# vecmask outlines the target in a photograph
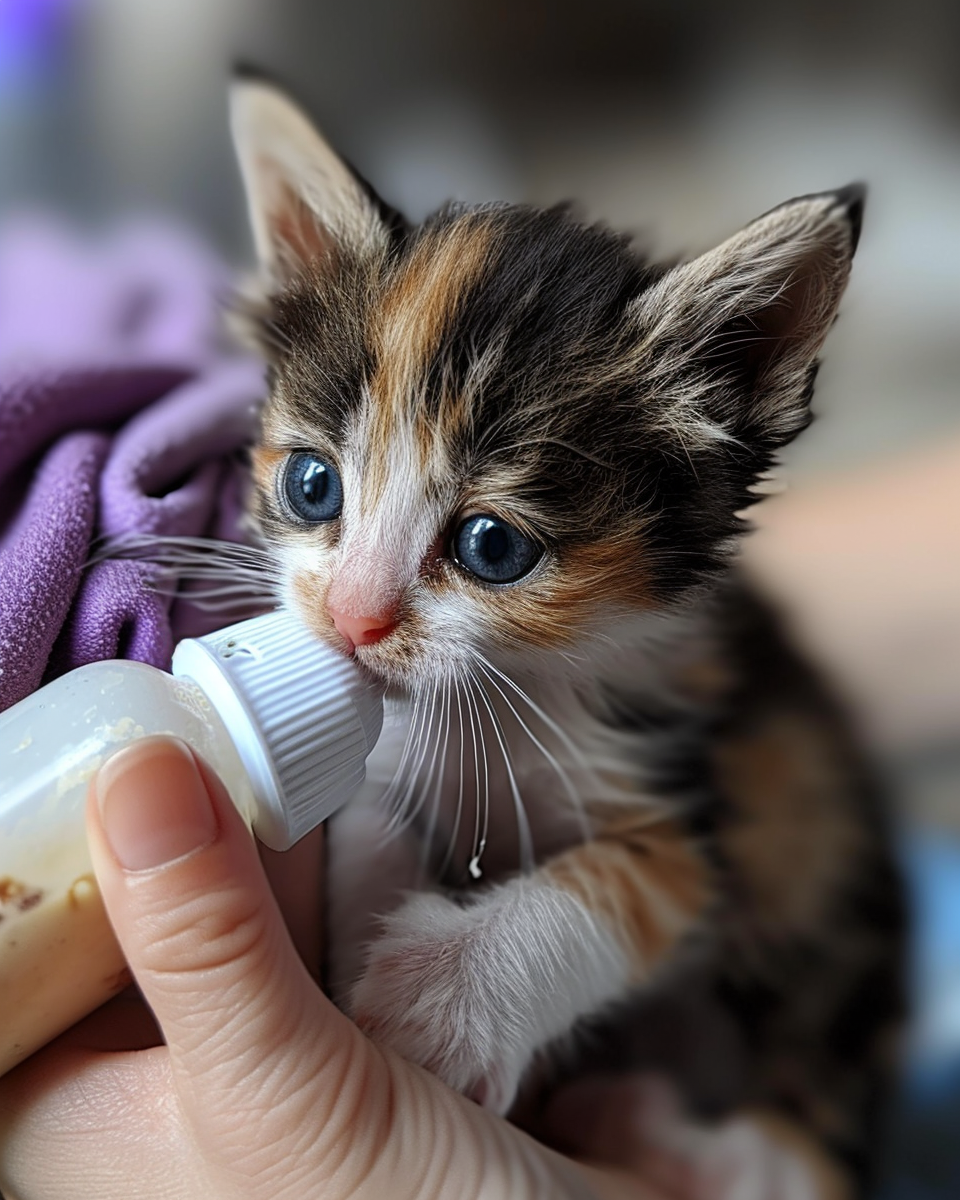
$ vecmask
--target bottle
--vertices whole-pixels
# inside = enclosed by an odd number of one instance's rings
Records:
[[[354,664],[318,642],[293,617],[281,611],[250,619],[202,638],[182,640],[173,656],[173,674],[134,661],[107,661],[76,668],[0,714],[0,1075],[124,987],[130,978],[100,898],[87,849],[84,813],[89,780],[111,752],[146,734],[172,734],[185,740],[216,769],[241,815],[262,843],[283,851],[335,811],[364,780],[366,758],[378,738],[382,721],[382,694]]]

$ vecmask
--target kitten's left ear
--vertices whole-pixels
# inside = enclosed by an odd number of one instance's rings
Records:
[[[231,129],[245,187],[256,250],[271,283],[281,285],[309,263],[332,268],[343,249],[361,255],[384,253],[399,220],[331,148],[304,112],[282,89],[264,78],[244,72],[234,77],[230,92]]]
[[[856,184],[836,191],[795,199],[760,217],[714,250],[669,271],[637,300],[636,311],[642,338],[640,351],[659,413],[658,425],[677,434],[688,446],[732,438],[768,451],[784,444],[807,424],[816,357],[836,315],[858,240],[865,195],[865,187]]]

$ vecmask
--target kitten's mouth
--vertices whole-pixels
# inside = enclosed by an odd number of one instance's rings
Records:
[[[316,620],[309,622],[316,636],[338,654],[349,660],[363,673],[385,690],[385,695],[406,696],[415,685],[416,664],[408,661],[405,653],[397,653],[396,640],[389,637],[398,629],[400,621],[378,621],[369,617],[356,619],[352,628],[350,621],[336,619],[332,614],[324,613],[326,619],[321,623]]]
[[[406,682],[398,677],[395,669],[387,669],[382,662],[378,662],[378,655],[370,652],[367,646],[355,646],[345,638],[327,639],[333,649],[351,661],[360,672],[368,677],[384,690],[385,698],[397,699],[409,695],[409,687]]]

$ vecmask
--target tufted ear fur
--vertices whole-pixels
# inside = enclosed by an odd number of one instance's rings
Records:
[[[796,198],[760,217],[712,251],[671,270],[637,300],[635,314],[641,330],[641,353],[659,413],[657,424],[691,449],[732,439],[768,452],[786,443],[810,421],[808,406],[818,353],[836,315],[858,239],[865,191],[857,184],[839,191]]]
[[[335,153],[302,110],[280,88],[263,78],[242,74],[233,79],[230,96],[231,129],[245,188],[256,250],[269,285],[280,287],[309,263],[333,270],[343,250],[358,255],[374,255],[385,252],[399,218],[384,206],[364,181]]]

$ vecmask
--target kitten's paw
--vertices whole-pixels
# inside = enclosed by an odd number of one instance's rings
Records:
[[[671,1086],[656,1076],[637,1081],[633,1122],[640,1138],[640,1155],[644,1176],[680,1200],[839,1200],[847,1191],[812,1143],[807,1148],[804,1134],[786,1138],[779,1136],[781,1121],[737,1115],[712,1126],[688,1118]]]
[[[505,1113],[512,1103],[522,1074],[533,1053],[526,1046],[522,1012],[510,1012],[513,1000],[498,953],[491,917],[477,906],[461,907],[438,895],[414,896],[386,920],[385,934],[372,945],[364,974],[353,991],[350,1010],[358,1025],[373,1039],[433,1073],[451,1087],[497,1113]]]

